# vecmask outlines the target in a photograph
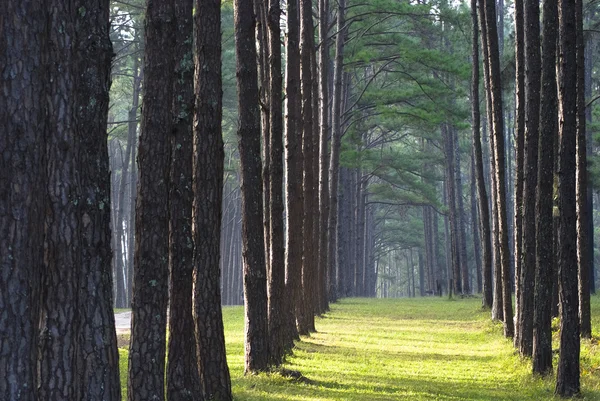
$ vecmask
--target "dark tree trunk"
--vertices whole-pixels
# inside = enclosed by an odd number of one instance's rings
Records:
[[[450,236],[452,261],[452,268],[453,290],[455,294],[461,294],[463,291],[461,277],[461,265],[463,261],[461,259],[462,254],[460,251],[460,233],[459,212],[457,203],[458,197],[455,195],[458,193],[456,187],[457,183],[456,176],[456,169],[455,165],[457,160],[455,156],[453,128],[444,123],[441,128],[444,142],[444,146],[446,165],[446,176],[445,181],[446,185],[449,210]]]
[[[588,202],[588,181],[587,158],[585,79],[585,56],[583,28],[583,7],[582,0],[576,0],[577,39],[576,43],[577,65],[577,134],[576,145],[577,149],[576,166],[576,191],[577,213],[577,240],[578,272],[580,332],[582,338],[591,338],[592,333],[590,303],[590,267],[593,255],[589,251],[589,237],[594,235],[588,222],[592,220]]]
[[[524,36],[525,46],[524,50],[525,58],[525,124],[523,172],[524,176],[524,182],[522,204],[522,238],[521,269],[519,283],[519,308],[516,340],[515,344],[522,356],[531,356],[533,344],[533,323],[532,318],[534,305],[536,232],[535,221],[536,216],[535,203],[537,180],[539,114],[540,108],[540,47],[539,0],[524,0]]]
[[[174,54],[174,67],[175,78],[173,84],[172,113],[173,129],[171,139],[170,181],[169,196],[169,271],[170,275],[169,296],[169,328],[167,374],[167,399],[171,401],[195,401],[202,400],[195,339],[192,304],[193,264],[194,246],[192,230],[192,217],[193,195],[192,181],[193,169],[193,126],[194,90],[193,33],[193,0],[176,0],[174,5],[176,30],[176,40]]]
[[[329,30],[329,0],[319,0],[319,19],[318,30],[320,43],[318,60],[319,64],[319,125],[320,129],[319,136],[319,236],[320,243],[319,248],[319,263],[321,295],[319,312],[323,313],[328,310],[329,291],[331,279],[330,275],[331,271],[329,264],[329,254],[330,234],[328,230],[330,201],[329,186],[329,156],[328,139],[330,132],[330,126],[329,117],[330,113],[329,84],[329,63],[330,39],[328,38]]]
[[[536,263],[533,326],[533,372],[542,375],[546,375],[552,371],[552,333],[551,329],[552,311],[552,287],[556,280],[555,266],[556,260],[553,245],[553,202],[554,168],[554,144],[557,133],[556,43],[557,19],[557,8],[555,0],[545,0],[543,4],[543,26],[541,95],[538,161],[538,169],[536,207]]]
[[[466,242],[465,221],[464,203],[463,199],[461,165],[460,151],[458,137],[458,130],[454,127],[449,127],[449,129],[452,133],[452,138],[453,142],[452,147],[455,159],[454,170],[455,186],[454,186],[456,202],[458,245],[457,249],[460,255],[460,274],[461,286],[463,294],[470,294],[471,290],[467,258]]]
[[[282,363],[285,350],[285,309],[284,302],[288,302],[285,292],[284,228],[283,219],[284,210],[283,189],[283,119],[282,110],[283,100],[281,95],[283,90],[281,68],[281,39],[280,18],[281,12],[279,0],[270,0],[268,13],[269,43],[269,55],[270,79],[269,83],[270,141],[270,201],[268,206],[270,210],[270,272],[268,278],[268,306],[269,352],[270,363],[277,366]]]
[[[594,54],[594,50],[597,42],[594,35],[587,35],[584,47],[584,77],[584,98],[589,100],[592,96],[592,74]],[[593,218],[589,218],[587,222],[588,226],[588,246],[587,250],[589,253],[589,279],[590,293],[595,295],[596,291],[595,281],[594,234],[594,222]],[[592,107],[586,107],[585,113],[586,115],[586,141],[587,153],[586,158],[589,160],[593,152],[593,140],[592,129],[587,129],[592,123]],[[593,198],[594,188],[588,181],[587,193],[587,211],[593,216],[594,205]],[[589,15],[583,18],[587,21],[590,17]],[[590,179],[588,171],[588,180]],[[595,11],[592,15],[596,15]]]
[[[80,2],[87,12],[78,14],[76,25],[78,55],[75,59],[80,80],[77,90],[77,105],[87,105],[78,109],[76,130],[82,150],[81,155],[80,183],[84,201],[80,204],[82,257],[78,296],[80,319],[78,361],[78,384],[77,399],[121,400],[117,344],[114,321],[111,267],[110,194],[110,177],[106,122],[109,108],[110,68],[113,54],[110,40],[109,1],[86,1]]]
[[[560,351],[555,394],[564,397],[569,397],[578,394],[580,390],[580,341],[579,308],[577,272],[576,215],[576,177],[577,101],[577,68],[576,45],[577,39],[576,0],[558,0],[559,18],[558,107],[559,111],[558,196],[559,219],[558,230],[558,267],[560,310]]]
[[[302,168],[303,164],[301,134],[300,71],[299,32],[299,16],[297,0],[287,0],[287,23],[286,98],[285,154],[286,164],[286,233],[285,255],[286,277],[286,292],[289,296],[290,303],[286,312],[287,339],[285,348],[292,349],[294,340],[299,339],[296,324],[298,320],[302,320],[302,298],[301,284],[303,245],[303,216],[304,212],[302,186],[303,172]]]
[[[267,279],[265,261],[263,221],[262,169],[260,153],[260,131],[259,96],[257,83],[256,52],[254,33],[255,25],[251,0],[236,0],[234,4],[235,10],[235,33],[237,64],[236,70],[238,91],[239,123],[238,133],[241,168],[242,214],[242,229],[244,281],[244,295],[246,320],[245,359],[245,372],[248,373],[266,370],[268,366]]]
[[[510,272],[508,249],[508,237],[506,207],[505,177],[504,160],[505,154],[503,134],[502,99],[501,77],[497,36],[496,31],[496,12],[493,0],[482,0],[485,6],[486,37],[485,42],[488,49],[488,58],[489,70],[488,77],[489,81],[488,86],[491,112],[492,118],[492,125],[493,147],[495,171],[495,183],[497,218],[499,253],[502,275],[502,288],[504,332],[506,337],[512,337],[514,333]]]
[[[222,209],[224,164],[224,152],[222,136],[221,24],[221,1],[209,0],[196,0],[195,5],[196,12],[195,19],[195,65],[204,67],[195,69],[195,91],[198,95],[195,100],[194,134],[193,185],[194,202],[193,207],[194,257],[194,297],[193,312],[197,353],[202,393],[205,400],[232,401],[230,376],[227,364],[221,304],[220,281],[220,244]],[[262,234],[262,217],[257,226]],[[253,31],[246,37],[253,38]],[[258,250],[264,256],[263,248]],[[261,246],[265,245],[260,236]],[[256,65],[254,57],[252,65]],[[258,197],[263,195],[259,192]]]
[[[344,50],[345,38],[345,0],[338,0],[338,5],[336,27],[337,32],[335,46],[332,104],[331,121],[332,126],[331,141],[331,152],[329,172],[329,194],[330,198],[328,227],[329,247],[329,275],[330,279],[329,294],[329,300],[334,301],[342,294],[338,285],[337,277],[339,276],[340,262],[338,258],[339,238],[340,234],[338,218],[338,213],[340,202],[339,198],[340,186],[339,182],[340,168],[339,163],[341,143],[342,90]]]
[[[80,230],[79,202],[83,200],[80,183],[81,144],[74,127],[76,107],[73,101],[76,95],[75,80],[78,74],[71,45],[77,39],[70,10],[64,2],[50,1],[49,5],[49,45],[53,50],[48,56],[49,88],[47,108],[49,121],[46,136],[47,183],[46,228],[44,246],[45,250],[43,271],[42,308],[40,323],[39,368],[38,398],[45,400],[76,399],[77,395],[76,361],[79,341],[77,328],[79,324],[78,305],[78,281],[82,262]],[[54,380],[58,375],[62,380]]]
[[[522,238],[523,232],[522,226],[523,220],[523,208],[524,166],[525,111],[525,70],[524,39],[524,17],[523,0],[515,0],[515,67],[516,71],[515,88],[515,114],[514,125],[515,147],[515,169],[514,192],[514,253],[515,269],[514,273],[515,283],[515,320],[517,324],[515,336],[515,345],[518,345],[520,335],[521,331],[519,327],[521,320],[520,316],[521,308],[521,277],[523,242]]]
[[[315,259],[315,243],[313,235],[314,228],[315,194],[315,179],[314,170],[315,158],[313,120],[316,110],[313,110],[313,94],[312,57],[314,57],[312,12],[312,0],[300,0],[300,40],[301,80],[302,120],[302,148],[304,159],[304,178],[303,182],[304,200],[304,224],[302,277],[303,299],[303,314],[299,324],[298,330],[300,334],[306,334],[315,330],[314,319],[314,301],[316,267],[313,263]]]
[[[172,128],[171,101],[172,89],[172,55],[170,51],[175,33],[173,19],[173,1],[167,0],[159,2],[149,1],[146,8],[145,50],[144,71],[145,75],[142,120],[138,162],[140,174],[136,207],[136,226],[132,310],[132,322],[128,379],[128,397],[130,401],[146,399],[163,400],[165,395],[165,372],[166,326],[168,294],[168,227],[169,137]]]
[[[3,306],[0,316],[0,335],[4,349],[0,354],[0,394],[7,400],[36,401],[36,366],[38,339],[40,279],[43,256],[44,218],[46,196],[44,144],[47,120],[44,105],[46,94],[47,77],[44,62],[46,56],[47,14],[47,4],[43,1],[7,0],[0,11],[0,64],[3,68],[13,72],[0,80],[0,91],[12,96],[0,96],[0,128],[4,134],[0,138],[0,187],[4,189],[0,196],[0,272],[0,302]]]
[[[470,193],[471,200],[471,216],[473,244],[474,264],[476,275],[477,293],[483,293],[483,280],[482,275],[483,271],[482,260],[482,248],[480,223],[478,215],[477,200],[476,169],[475,165],[474,152],[471,153],[471,195]],[[485,306],[482,301],[482,306],[487,309],[491,307],[491,303]]]

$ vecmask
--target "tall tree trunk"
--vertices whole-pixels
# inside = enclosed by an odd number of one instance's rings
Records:
[[[536,260],[533,329],[533,372],[542,375],[546,375],[552,371],[552,333],[551,329],[552,311],[552,288],[557,279],[555,270],[556,260],[553,245],[553,207],[554,163],[554,144],[557,133],[557,104],[556,71],[557,5],[556,0],[544,0],[543,7],[542,80],[541,93],[538,162],[538,176],[536,204]]]
[[[192,186],[193,166],[193,121],[194,99],[193,26],[193,0],[176,0],[174,7],[176,38],[174,54],[174,72],[176,78],[173,83],[172,114],[173,127],[171,139],[170,181],[169,196],[169,271],[170,275],[169,296],[169,329],[167,371],[167,398],[171,401],[194,401],[202,399],[195,340],[192,301],[193,285],[193,262],[194,248],[192,224],[193,190]]]
[[[477,289],[477,293],[483,293],[483,279],[482,274],[484,268],[482,264],[482,252],[481,229],[480,218],[478,218],[476,172],[475,159],[474,152],[472,152],[471,157],[471,216],[473,243],[473,250],[475,262],[474,264],[476,275]],[[488,302],[484,297],[482,301],[482,306],[487,309],[491,307],[491,302],[487,306],[483,301]],[[491,301],[491,296],[489,300]]]
[[[446,176],[445,180],[447,192],[447,197],[449,209],[450,237],[452,261],[452,268],[453,290],[455,294],[461,294],[463,291],[461,277],[461,266],[460,237],[459,231],[460,229],[457,203],[456,174],[456,170],[455,166],[456,162],[453,134],[453,129],[446,124],[443,124],[441,129],[444,142],[444,146],[446,165]]]
[[[254,35],[255,21],[253,17],[251,0],[236,0],[234,4],[235,16],[235,36],[237,63],[236,72],[237,79],[239,116],[238,135],[241,166],[242,216],[242,230],[244,277],[244,292],[246,323],[245,356],[245,372],[248,373],[266,370],[268,366],[267,275],[265,263],[264,232],[262,228],[263,218],[263,194],[261,177],[262,171],[260,152],[260,116],[258,108],[259,99],[256,64],[256,51]]]
[[[144,82],[143,111],[138,162],[140,172],[136,210],[136,224],[132,309],[132,322],[128,378],[128,400],[150,399],[163,400],[165,395],[165,374],[166,328],[168,293],[168,194],[170,147],[168,135],[172,128],[171,101],[172,89],[172,55],[169,51],[175,34],[173,19],[173,1],[168,0],[160,2],[148,1],[146,12]]]
[[[78,108],[77,122],[77,132],[82,150],[81,157],[81,184],[83,200],[80,213],[81,223],[82,269],[79,278],[79,291],[78,298],[80,315],[78,365],[78,384],[77,399],[98,399],[121,400],[117,344],[114,319],[111,268],[110,193],[110,177],[106,122],[108,117],[111,60],[113,54],[110,39],[109,1],[86,1],[80,2],[87,12],[78,14],[76,25],[78,56],[75,60],[82,79],[77,89],[77,104],[88,106]]]
[[[287,0],[287,41],[286,80],[285,141],[286,179],[285,183],[286,191],[286,241],[285,245],[286,291],[289,295],[290,303],[286,312],[287,339],[285,348],[292,349],[294,340],[299,338],[296,323],[302,319],[302,298],[301,284],[303,245],[303,217],[304,211],[302,187],[303,165],[301,134],[300,70],[299,33],[299,13],[297,0]]]
[[[337,277],[339,276],[340,262],[338,258],[339,238],[340,232],[338,218],[338,213],[340,202],[339,196],[340,188],[339,180],[340,170],[339,162],[341,143],[342,89],[345,35],[346,31],[345,16],[345,0],[338,0],[338,5],[336,27],[337,35],[336,33],[334,68],[331,121],[332,126],[331,139],[331,153],[329,171],[329,193],[330,199],[328,229],[329,246],[328,253],[330,283],[329,290],[329,300],[334,301],[340,296],[341,292],[337,285]]]
[[[586,134],[585,64],[585,56],[583,26],[583,6],[582,1],[576,0],[577,46],[576,52],[577,60],[577,134],[576,145],[577,149],[576,168],[577,236],[578,277],[579,299],[580,333],[582,338],[591,338],[592,333],[590,303],[590,266],[592,262],[592,256],[589,251],[589,237],[593,235],[588,223],[591,217],[588,201],[587,141]]]
[[[558,365],[556,388],[555,393],[562,397],[569,397],[579,393],[580,389],[580,332],[578,299],[576,225],[576,177],[577,101],[577,68],[576,45],[577,39],[576,0],[559,0],[558,5],[559,14],[558,83],[559,134],[558,204],[559,212],[558,237],[558,263],[560,314],[560,351]]]
[[[44,216],[46,199],[45,137],[47,120],[44,106],[48,79],[44,62],[47,47],[47,4],[43,1],[7,0],[0,11],[0,48],[0,62],[3,68],[13,72],[0,80],[0,90],[4,93],[11,93],[11,96],[0,96],[0,126],[4,135],[0,135],[0,148],[3,155],[0,170],[0,186],[5,189],[0,196],[0,272],[0,302],[3,306],[0,316],[0,335],[5,350],[0,354],[0,393],[8,400],[36,401],[36,368],[40,298],[40,277],[43,260]]]
[[[594,49],[597,43],[594,35],[587,35],[584,47],[584,89],[584,99],[590,99],[592,96],[592,74],[594,53]],[[595,295],[596,291],[595,281],[594,234],[594,222],[593,218],[589,218],[587,222],[588,226],[588,246],[587,250],[589,254],[589,279],[590,293]],[[593,199],[594,187],[588,183],[587,192],[587,207],[588,213],[593,216],[594,204]],[[586,143],[587,153],[586,158],[591,158],[593,151],[593,139],[592,130],[586,129]],[[585,110],[586,120],[586,128],[592,124],[592,109],[589,105]],[[586,21],[593,16],[588,15],[584,18]],[[594,18],[596,13],[592,12]]]
[[[321,274],[321,286],[320,313],[324,312],[328,309],[329,293],[331,278],[331,270],[329,266],[329,256],[330,234],[328,230],[330,201],[329,186],[329,157],[328,138],[330,133],[329,108],[329,62],[330,41],[328,37],[329,31],[329,0],[319,0],[319,20],[318,29],[320,46],[318,59],[319,65],[319,125],[320,129],[319,136],[319,226],[319,270]]]
[[[315,331],[313,310],[314,286],[316,270],[314,264],[315,241],[312,235],[314,230],[314,222],[313,213],[315,209],[314,201],[315,197],[315,180],[314,171],[315,157],[313,123],[314,112],[313,108],[312,65],[312,58],[314,54],[312,12],[312,0],[300,0],[300,44],[301,78],[302,120],[302,149],[304,157],[304,179],[303,183],[304,197],[304,222],[302,280],[304,312],[298,328],[299,334],[307,334],[311,331]]]
[[[277,366],[282,363],[285,350],[285,337],[284,302],[288,302],[285,292],[284,230],[283,217],[284,212],[283,189],[283,136],[282,93],[283,87],[281,69],[281,39],[280,18],[281,12],[279,0],[270,0],[268,13],[269,43],[269,64],[270,70],[269,95],[270,149],[270,201],[268,206],[270,210],[270,273],[268,277],[268,309],[269,351],[270,363]]]
[[[537,179],[539,114],[540,110],[540,51],[539,0],[525,0],[524,4],[525,82],[525,113],[524,159],[523,163],[524,181],[522,204],[522,244],[519,298],[519,321],[516,328],[518,333],[515,337],[518,341],[516,345],[521,355],[526,356],[532,356],[533,338],[533,331],[532,318],[534,305],[536,232],[535,221],[536,217],[535,202]]]
[[[458,236],[458,251],[460,255],[460,274],[461,286],[463,294],[470,294],[471,290],[469,278],[469,273],[467,259],[465,223],[464,201],[463,201],[461,169],[460,150],[458,138],[458,133],[456,127],[449,127],[449,130],[452,131],[452,138],[453,142],[452,147],[455,159],[454,170],[455,168],[454,177],[456,182],[454,188],[455,192],[456,204],[457,224],[458,228],[457,232]]]
[[[495,5],[492,0],[482,0],[485,6],[486,36],[485,42],[488,48],[489,80],[488,87],[491,103],[492,123],[493,149],[496,171],[494,172],[496,185],[495,189],[496,195],[497,221],[499,252],[502,274],[502,286],[504,333],[506,337],[512,337],[514,333],[510,272],[508,249],[508,237],[506,208],[505,173],[503,161],[505,154],[503,135],[502,100],[501,77],[496,29],[496,18]]]
[[[220,243],[222,208],[222,198],[224,167],[224,153],[222,135],[221,21],[221,2],[213,0],[197,0],[195,4],[196,13],[195,18],[195,65],[204,67],[195,69],[195,90],[198,95],[195,100],[193,180],[194,205],[193,209],[194,257],[194,297],[193,312],[200,381],[204,400],[213,399],[223,401],[232,401],[230,374],[227,366],[219,280],[220,276]],[[252,40],[253,31],[251,25],[246,40]],[[263,249],[259,247],[258,251],[264,257]],[[256,227],[262,227],[260,219]],[[252,65],[256,65],[254,56]],[[262,237],[258,237],[262,246]],[[262,193],[258,192],[259,200]],[[266,293],[264,301],[266,308]]]
[[[42,289],[42,308],[40,322],[39,368],[38,398],[45,400],[76,399],[77,378],[76,352],[79,347],[77,328],[79,324],[77,289],[82,260],[81,250],[79,203],[82,199],[80,183],[81,143],[75,129],[77,107],[73,101],[76,95],[75,79],[79,76],[71,46],[76,37],[73,16],[64,2],[50,1],[49,6],[49,45],[54,50],[48,55],[49,91],[47,102],[49,123],[46,135],[47,191],[45,247]],[[57,376],[63,379],[59,381],[55,380]]]
[[[515,147],[515,168],[514,191],[514,253],[515,269],[514,273],[515,285],[515,319],[517,326],[515,332],[515,345],[518,345],[521,331],[519,327],[521,320],[520,314],[521,310],[521,278],[523,243],[522,237],[523,233],[522,225],[523,221],[523,208],[524,166],[525,111],[525,69],[524,38],[524,17],[523,0],[515,0],[515,67],[516,71],[515,86],[515,114],[514,125]]]

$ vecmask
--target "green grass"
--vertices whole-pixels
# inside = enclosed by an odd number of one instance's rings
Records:
[[[239,307],[224,307],[224,314],[228,357],[235,400],[342,400],[346,401],[417,400],[545,400],[553,398],[554,378],[541,379],[531,376],[531,362],[519,357],[509,340],[503,338],[501,325],[490,321],[489,312],[481,311],[479,298],[472,298],[449,301],[445,298],[429,298],[382,300],[353,298],[331,305],[331,311],[316,320],[317,332],[299,342],[292,355],[287,358],[284,368],[300,371],[308,380],[302,382],[290,380],[277,374],[243,375],[243,309]],[[600,297],[593,297],[594,339],[582,341],[582,400],[600,400],[600,352],[598,348],[600,333]],[[126,358],[126,351],[121,350],[121,358]]]
[[[131,308],[115,308],[113,309],[115,314],[124,313],[122,312],[127,312],[131,311]]]

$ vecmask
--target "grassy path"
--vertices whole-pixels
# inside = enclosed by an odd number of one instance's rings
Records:
[[[448,300],[444,298],[424,298],[391,300],[357,299],[344,299],[331,307],[331,311],[316,321],[317,332],[299,342],[293,356],[289,356],[284,368],[302,372],[307,381],[295,381],[276,375],[243,376],[243,308],[227,306],[224,310],[228,356],[235,400],[342,400],[347,401],[420,400],[553,400],[554,379],[533,378],[530,373],[530,363],[516,355],[510,342],[502,337],[501,326],[489,321],[489,313],[479,311],[480,299]],[[600,351],[596,340],[582,342],[582,376],[583,400],[600,400]],[[594,297],[594,327],[597,340],[600,329],[600,298]]]

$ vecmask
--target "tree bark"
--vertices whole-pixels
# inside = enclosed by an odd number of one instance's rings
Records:
[[[589,221],[591,217],[588,201],[588,182],[586,126],[585,71],[585,56],[583,28],[583,6],[582,1],[576,0],[576,13],[577,33],[576,46],[577,68],[577,130],[576,147],[577,151],[576,164],[577,240],[578,274],[580,333],[582,338],[591,338],[592,332],[590,302],[590,267],[593,255],[589,250],[589,237],[594,235],[590,228]]]
[[[221,3],[217,0],[196,0],[195,5],[195,65],[203,67],[195,69],[195,90],[198,95],[195,100],[194,134],[193,185],[194,202],[193,207],[194,256],[193,311],[198,362],[202,393],[205,400],[232,401],[230,376],[227,364],[221,304],[220,281],[220,237],[221,233],[224,163],[224,152],[222,134],[221,22]],[[256,226],[262,234],[262,218]],[[248,35],[249,39],[253,38],[253,30]],[[264,248],[259,250],[264,258]],[[252,65],[257,65],[254,57]]]
[[[487,106],[491,108],[493,145],[495,172],[495,183],[497,218],[499,253],[502,275],[502,286],[504,333],[505,337],[512,337],[514,333],[510,272],[508,249],[508,237],[506,208],[505,173],[503,160],[505,155],[503,132],[501,77],[497,36],[496,35],[496,12],[493,0],[482,0],[485,6],[486,36],[485,42],[488,48],[489,82],[488,87],[491,103]]]
[[[557,4],[555,0],[544,0],[543,7],[542,80],[541,92],[538,164],[538,177],[536,203],[536,262],[533,325],[533,372],[544,376],[552,371],[552,333],[551,329],[552,311],[552,288],[557,279],[555,266],[556,262],[553,245],[553,207],[554,163],[554,144],[557,133],[557,117],[556,58]]]
[[[172,105],[172,117],[173,127],[170,142],[171,148],[169,202],[169,272],[170,276],[169,295],[169,329],[167,371],[166,381],[167,387],[167,399],[171,401],[198,401],[202,399],[195,340],[192,301],[193,285],[193,265],[194,248],[192,224],[193,190],[192,186],[193,166],[193,126],[194,92],[193,31],[193,0],[176,0],[174,6],[176,37],[174,53],[174,75]]]
[[[516,71],[515,86],[515,117],[514,121],[515,151],[515,172],[514,195],[514,253],[515,269],[514,273],[515,285],[515,319],[517,326],[515,332],[515,345],[518,345],[520,335],[521,331],[519,327],[521,320],[521,278],[523,243],[523,208],[524,166],[525,111],[525,69],[524,38],[524,15],[523,0],[515,0],[515,67]]]
[[[268,205],[270,212],[270,272],[268,280],[268,306],[269,352],[270,364],[277,366],[282,363],[285,351],[285,325],[284,314],[286,309],[284,303],[289,301],[285,294],[284,226],[283,221],[284,208],[283,191],[283,125],[282,104],[283,100],[281,96],[283,89],[281,69],[281,37],[280,20],[281,12],[279,0],[270,0],[267,20],[269,31],[269,59],[270,75],[269,88],[270,156],[270,200]]]
[[[524,182],[522,204],[522,238],[521,269],[519,283],[519,321],[517,325],[516,345],[522,356],[532,356],[533,332],[532,318],[534,305],[536,232],[535,221],[536,217],[535,202],[537,179],[539,114],[540,108],[540,47],[539,0],[524,0],[524,38],[525,46],[524,50],[525,58],[525,126],[523,167],[524,171]]]
[[[47,75],[44,63],[47,47],[47,4],[43,1],[8,0],[0,10],[0,63],[9,74],[0,81],[0,91],[12,96],[0,96],[0,128],[5,135],[0,135],[0,187],[5,189],[0,196],[0,272],[0,302],[3,306],[0,316],[0,335],[5,348],[0,354],[0,392],[6,399],[29,401],[36,400],[36,367],[40,302],[41,275],[43,259],[44,217],[46,196],[45,170],[45,135],[47,121],[44,104],[46,96]]]
[[[171,132],[172,58],[170,51],[175,33],[173,23],[173,1],[148,1],[146,10],[145,49],[144,71],[145,75],[142,119],[138,163],[140,173],[136,209],[135,258],[134,262],[131,339],[129,356],[128,399],[134,401],[153,398],[163,401],[165,394],[166,325],[168,294],[168,217],[169,141],[167,135]]]
[[[560,350],[555,393],[562,397],[569,397],[578,394],[580,390],[580,342],[579,307],[577,273],[576,214],[576,178],[577,100],[577,68],[576,45],[577,39],[576,0],[559,0],[558,5],[559,15],[558,80],[559,138],[558,201],[559,213],[558,236],[558,263],[560,314]]]
[[[303,245],[303,226],[304,204],[302,189],[303,169],[302,171],[303,162],[301,136],[300,69],[299,34],[299,13],[297,0],[287,0],[287,26],[286,95],[285,145],[286,175],[286,233],[285,253],[286,281],[286,291],[290,296],[290,304],[286,312],[287,318],[287,335],[286,348],[292,349],[294,340],[299,339],[297,327],[297,321],[302,320],[302,290],[301,285]]]
[[[268,366],[268,337],[267,274],[265,262],[263,219],[263,194],[261,177],[262,173],[260,150],[260,116],[258,107],[259,99],[256,64],[257,58],[254,35],[255,25],[251,0],[235,0],[234,5],[237,66],[236,70],[238,91],[239,123],[238,133],[241,168],[242,214],[242,246],[244,277],[244,293],[246,324],[245,355],[245,372],[249,373],[266,370]]]

